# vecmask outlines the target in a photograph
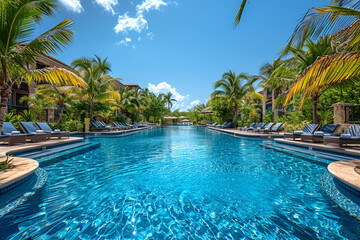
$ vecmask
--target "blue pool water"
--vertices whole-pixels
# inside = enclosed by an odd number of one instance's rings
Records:
[[[0,218],[0,239],[162,239],[318,239],[360,239],[360,224],[332,201],[320,187],[319,180],[326,170],[326,166],[260,147],[261,142],[239,139],[196,127],[169,127],[145,131],[128,137],[90,139],[101,143],[101,147],[77,156],[44,167],[48,174],[48,182],[25,202],[8,214]]]

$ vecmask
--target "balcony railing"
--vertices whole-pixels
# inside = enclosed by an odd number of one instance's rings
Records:
[[[355,105],[351,106],[347,106],[346,113],[347,114],[346,119],[348,119],[348,122],[351,123],[360,123],[360,105]]]

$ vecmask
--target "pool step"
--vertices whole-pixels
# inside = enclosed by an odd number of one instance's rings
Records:
[[[324,164],[328,164],[334,161],[338,161],[340,160],[345,161],[350,160],[354,160],[354,157],[325,152],[316,150],[310,150],[306,148],[304,148],[282,144],[270,142],[268,142],[260,145],[264,146],[263,147],[284,153],[285,154],[291,155],[299,157],[308,159],[312,161],[320,162]]]
[[[25,153],[19,154],[16,155],[22,157],[30,158],[34,159],[35,158],[39,158],[56,153],[63,151],[65,151],[79,147],[85,146],[89,144],[90,143],[82,142],[78,142],[80,143],[69,144],[52,148],[46,148],[39,150]]]
[[[62,161],[68,158],[76,156],[85,152],[93,150],[99,147],[100,147],[100,143],[82,142],[78,142],[80,143],[69,144],[52,148],[35,151],[27,153],[25,153],[17,155],[18,156],[25,157],[37,160],[40,164],[40,167],[48,166],[57,162]]]

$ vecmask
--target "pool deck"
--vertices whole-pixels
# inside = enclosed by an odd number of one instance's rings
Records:
[[[241,131],[237,129],[226,129],[211,127],[207,127],[207,129],[208,129],[221,132],[235,136],[251,138],[264,139],[282,138],[283,137],[283,133],[257,133]]]
[[[345,184],[350,186],[358,191],[360,191],[360,176],[355,170],[356,166],[360,166],[360,160],[355,160],[351,161],[340,161],[334,162],[328,165],[328,169],[331,174],[336,178]]]

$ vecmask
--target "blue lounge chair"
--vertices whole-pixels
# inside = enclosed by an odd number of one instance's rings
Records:
[[[339,137],[331,136],[324,136],[324,144],[333,143],[337,143],[341,148],[343,145],[352,144],[360,144],[360,125],[359,125],[354,124],[349,126],[345,134],[341,134]]]
[[[48,140],[47,139],[47,135],[43,130],[39,130],[33,122],[20,122],[20,125],[24,132],[27,133],[27,138],[31,140],[29,141],[35,142],[39,142]]]
[[[290,139],[295,140],[297,138],[301,138],[301,135],[305,133],[306,134],[314,134],[315,131],[319,128],[319,124],[307,124],[302,131],[294,131],[294,133],[285,133],[284,135],[284,139],[288,138],[292,138]]]
[[[251,131],[252,131],[258,127],[263,125],[263,122],[259,122],[261,123],[255,123],[255,124],[252,128],[251,126],[248,128],[244,129],[244,131],[248,131],[246,132]]]
[[[220,128],[225,126],[227,123],[228,122],[224,122],[224,123],[220,125],[216,125],[216,127]]]
[[[232,122],[228,122],[225,126],[219,127],[222,128],[230,128],[232,124]]]
[[[266,122],[262,122],[258,124],[257,127],[252,129],[253,132],[256,132],[261,129],[264,129],[267,123]]]
[[[240,128],[240,130],[244,130],[245,131],[250,128],[253,128],[257,126],[257,123],[255,122],[253,122],[249,127],[247,126]]]
[[[97,130],[101,131],[105,130],[109,131],[112,129],[105,128],[100,125],[100,124],[93,121],[91,121],[92,126]]]
[[[26,142],[27,136],[26,134],[22,134],[14,127],[12,123],[8,122],[4,122],[3,125],[2,131],[0,137],[0,142],[7,142],[9,146],[10,145],[19,144],[23,144]]]
[[[270,133],[275,132],[279,133],[280,131],[280,129],[283,124],[284,123],[276,123],[272,128],[268,129],[264,128],[266,129],[262,129],[258,132],[265,133]]]
[[[70,132],[66,131],[62,131],[58,130],[53,131],[49,125],[45,122],[36,122],[36,124],[39,128],[39,129],[44,131],[47,135],[47,139],[50,139],[52,137],[58,137],[56,138],[61,139],[62,137],[66,137],[69,138],[70,136]]]
[[[257,132],[260,132],[262,130],[268,129],[267,130],[271,129],[274,125],[274,123],[270,122],[272,123],[270,123],[266,125],[263,126],[265,127],[258,127],[253,131]]]
[[[316,131],[312,134],[308,133],[303,133],[301,136],[301,140],[304,141],[319,142],[323,142],[324,135],[325,136],[331,136],[336,130],[339,126],[339,124],[325,124],[321,129],[320,131]]]

